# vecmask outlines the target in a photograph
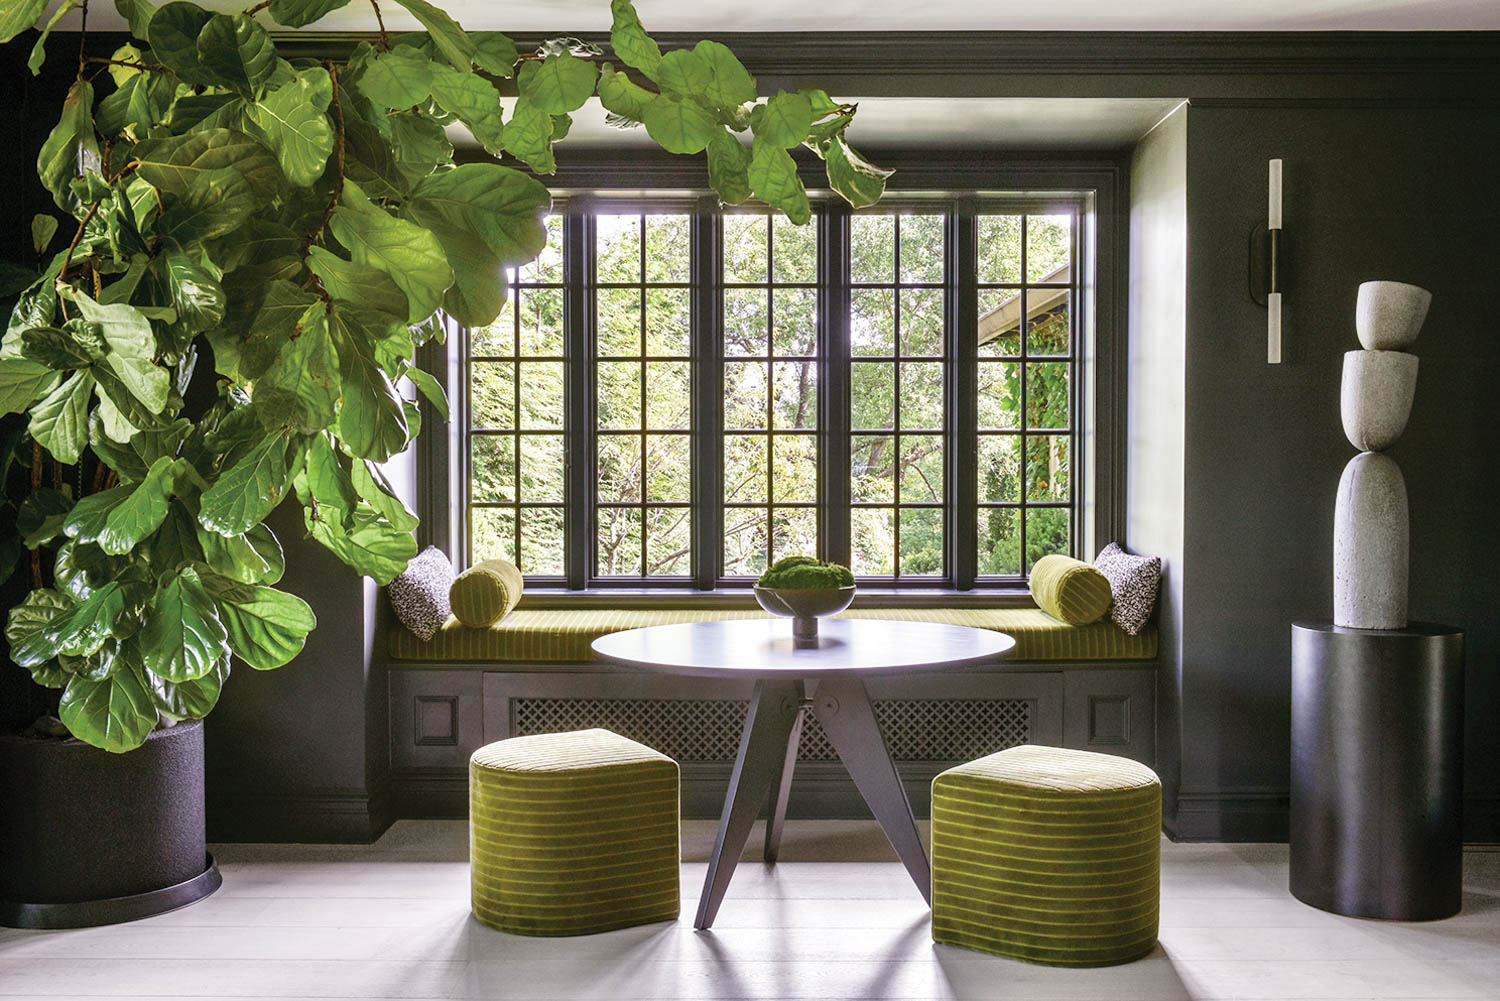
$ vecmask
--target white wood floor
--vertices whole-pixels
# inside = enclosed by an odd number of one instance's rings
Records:
[[[1300,904],[1287,893],[1287,848],[1275,845],[1175,845],[1164,842],[1160,945],[1149,957],[1127,966],[1075,971],[1033,966],[932,944],[924,905],[902,869],[891,860],[872,824],[792,822],[780,865],[741,864],[713,932],[697,933],[690,927],[713,824],[690,821],[684,830],[683,916],[676,922],[572,939],[529,939],[496,933],[469,918],[464,824],[402,821],[375,846],[223,846],[217,849],[225,884],[215,896],[167,915],[107,928],[51,932],[0,931],[0,998],[374,998],[687,999],[1152,999],[1500,999],[1500,850],[1469,851],[1463,914],[1441,923],[1399,924],[1340,918]]]

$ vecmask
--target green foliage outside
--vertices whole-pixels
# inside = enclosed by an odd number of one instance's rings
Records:
[[[34,589],[7,617],[11,659],[59,694],[59,715],[73,735],[114,752],[135,748],[159,722],[204,716],[216,703],[233,661],[270,670],[296,657],[315,621],[305,602],[275,587],[285,569],[281,546],[264,520],[287,496],[297,496],[306,532],[357,572],[388,583],[414,555],[416,519],[384,480],[380,464],[409,447],[422,415],[407,384],[447,414],[439,382],[413,364],[417,347],[436,335],[439,308],[472,329],[489,326],[503,308],[502,269],[525,265],[545,249],[550,193],[533,175],[496,162],[456,164],[444,128],[460,123],[486,148],[548,175],[572,114],[596,93],[619,124],[639,123],[669,152],[706,153],[709,181],[728,204],[755,198],[804,223],[810,208],[788,149],[804,144],[825,160],[830,186],[860,207],[878,199],[887,173],[866,163],[843,138],[855,110],[814,89],[759,100],[755,81],[727,48],[711,41],[663,53],[626,0],[611,2],[616,68],[573,40],[552,40],[527,53],[499,32],[468,32],[425,0],[398,0],[427,30],[359,44],[344,62],[283,58],[262,21],[299,28],[346,4],[347,0],[268,0],[240,13],[215,13],[191,3],[115,0],[135,40],[108,56],[84,50],[56,126],[38,154],[38,174],[62,215],[33,225],[37,266],[6,265],[0,293],[18,296],[0,346],[0,409],[26,417],[0,463],[27,558],[12,544],[0,572],[25,566]],[[8,41],[44,15],[48,0],[15,0],[0,10],[0,42]],[[493,79],[515,78],[520,97],[506,122]],[[43,65],[53,15],[32,48],[31,68]],[[560,429],[560,414],[544,405],[532,418]],[[540,310],[526,337],[552,332]],[[543,399],[554,370],[533,370]]]

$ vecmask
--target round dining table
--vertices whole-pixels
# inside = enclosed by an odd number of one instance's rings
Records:
[[[695,921],[697,929],[711,928],[761,805],[769,803],[764,860],[776,861],[805,713],[813,713],[920,892],[930,905],[931,868],[904,788],[881,733],[864,681],[868,677],[986,668],[1014,651],[1015,639],[997,631],[948,624],[875,619],[821,619],[816,646],[801,647],[794,643],[790,619],[750,619],[653,626],[617,632],[597,638],[591,646],[601,660],[650,672],[700,678],[739,678],[754,685]]]

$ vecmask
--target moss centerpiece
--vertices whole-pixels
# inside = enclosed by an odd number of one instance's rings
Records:
[[[856,590],[852,572],[844,565],[823,562],[809,556],[791,556],[777,561],[759,579],[754,588],[755,597],[763,609],[775,615],[793,618],[794,645],[798,648],[815,648],[818,641],[818,618],[836,614],[849,607]]]

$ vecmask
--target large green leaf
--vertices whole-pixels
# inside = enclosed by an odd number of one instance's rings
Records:
[[[284,427],[303,434],[311,434],[331,425],[336,418],[340,388],[338,362],[327,330],[327,315],[322,304],[314,304],[306,311],[295,334],[274,362],[255,383],[254,398],[263,421],[270,428]]]
[[[216,326],[223,319],[225,310],[225,293],[215,274],[203,261],[177,248],[171,248],[160,259],[178,321],[186,330],[195,333]]]
[[[179,720],[203,718],[214,708],[222,692],[222,688],[230,673],[230,664],[228,656],[219,661],[214,670],[201,678],[179,683],[169,682],[149,672],[142,671],[152,702],[161,715]]]
[[[523,96],[518,99],[504,131],[504,147],[505,151],[525,162],[538,174],[550,174],[555,172],[556,164],[552,146],[555,125],[552,116]]]
[[[546,245],[545,219],[552,205],[550,192],[539,181],[519,171],[499,165],[473,163],[432,174],[416,186],[406,208],[411,217],[424,228],[436,229],[441,223],[477,234],[508,268],[533,260]]]
[[[214,238],[236,231],[252,217],[260,203],[246,176],[232,166],[204,172],[194,177],[185,193],[163,215],[158,231],[163,238],[184,247],[194,247]]]
[[[437,411],[442,420],[447,421],[449,413],[447,395],[441,383],[432,375],[421,369],[412,367],[407,370],[406,375],[420,392]]]
[[[29,429],[32,437],[58,461],[67,466],[77,462],[87,441],[87,423],[88,403],[94,387],[94,377],[89,371],[77,371],[32,408]]]
[[[352,466],[352,482],[358,494],[395,528],[408,533],[418,528],[419,519],[396,494],[378,467],[366,460],[355,460]]]
[[[223,128],[212,128],[180,135],[143,140],[135,146],[132,155],[137,162],[136,175],[165,192],[178,196],[186,195],[193,182],[202,174],[228,167],[234,168],[257,195],[266,199],[281,193],[285,186],[285,180],[275,158],[265,147],[245,133]]]
[[[653,99],[645,110],[643,121],[650,137],[670,153],[693,154],[703,151],[721,128],[714,116],[700,104],[690,100],[682,100],[662,94]]]
[[[329,316],[329,326],[337,353],[342,385],[342,403],[339,416],[339,431],[345,446],[355,455],[383,462],[405,448],[409,440],[409,428],[401,398],[390,378],[375,357],[376,334],[355,311],[336,308]]]
[[[286,664],[302,650],[307,636],[316,625],[316,618],[308,605],[296,596],[269,587],[237,584],[215,593],[219,614],[227,633],[229,646],[242,661],[257,670],[270,670]]]
[[[125,605],[125,596],[120,583],[110,581],[92,592],[85,598],[54,617],[44,629],[44,637],[55,653],[78,657],[88,656],[101,648],[114,630],[121,625],[120,621]]]
[[[877,202],[883,195],[886,179],[894,172],[874,166],[864,159],[839,135],[832,139],[824,152],[827,174],[831,187],[856,208],[869,206]]]
[[[513,75],[518,56],[517,48],[513,40],[503,33],[494,31],[472,31],[467,34],[475,46],[474,64],[486,72],[498,77],[507,78]]]
[[[612,14],[611,45],[615,52],[624,63],[638,70],[653,80],[663,57],[658,45],[645,31],[634,7],[628,0],[611,0],[610,8]]]
[[[355,186],[347,184],[340,204],[334,211],[329,223],[334,235],[349,251],[355,264],[384,271],[401,289],[408,299],[408,319],[417,322],[431,315],[441,305],[443,294],[454,278],[441,246],[434,235],[409,221],[391,215],[367,199]]]
[[[147,31],[147,39],[155,57],[185,83],[197,85],[208,85],[216,82],[199,62],[198,38],[203,29],[215,15],[190,2],[172,2],[160,7],[151,18]]]
[[[189,566],[181,570],[158,588],[139,636],[142,663],[147,670],[168,681],[183,682],[201,678],[214,671],[222,657],[228,634],[219,617],[215,603],[205,590],[197,572]]]
[[[88,82],[80,79],[72,84],[65,98],[58,122],[42,145],[37,160],[38,176],[59,207],[71,214],[81,209],[81,204],[71,185],[74,179],[82,173],[86,164],[97,164],[99,154],[92,116],[93,88]]]
[[[807,139],[813,120],[811,104],[807,95],[802,93],[789,93],[782,91],[773,97],[764,105],[756,108],[752,115],[751,122],[757,144],[763,143],[779,146],[785,149],[797,146]]]
[[[15,515],[15,527],[27,549],[33,549],[52,543],[62,532],[67,516],[73,505],[71,491],[43,488],[30,493],[21,503]]]
[[[50,368],[37,362],[22,358],[0,358],[0,413],[23,413],[36,401],[46,396],[57,386],[61,376]]]
[[[703,92],[709,103],[719,107],[730,107],[756,101],[758,96],[756,80],[727,46],[715,41],[701,40],[695,46],[693,52],[710,70],[712,79]]]
[[[375,105],[394,109],[411,107],[425,102],[432,91],[434,62],[418,50],[401,44],[369,60],[357,81],[357,89]]]
[[[75,737],[110,752],[121,753],[132,750],[144,742],[158,722],[157,710],[151,699],[143,671],[138,664],[126,660],[103,681],[93,681],[83,675],[74,675],[68,682],[60,701],[59,718]]]
[[[203,495],[199,515],[201,523],[209,530],[225,536],[236,536],[248,531],[265,518],[284,496],[290,484],[291,470],[288,461],[288,441],[280,435],[269,434],[224,472]]]
[[[0,44],[7,42],[23,31],[33,26],[41,16],[46,7],[48,0],[14,0],[0,6]]]
[[[630,80],[626,74],[616,71],[612,65],[606,62],[601,68],[597,91],[602,105],[609,112],[635,122],[641,122],[647,107],[657,95]]]
[[[426,28],[438,50],[454,67],[470,72],[476,54],[475,44],[458,24],[446,13],[423,0],[395,0],[405,8]]]
[[[298,186],[311,186],[324,172],[334,144],[334,133],[326,113],[332,98],[332,85],[328,72],[319,66],[299,71],[295,78],[265,95],[263,99],[247,108],[248,117],[277,157],[288,180]]]
[[[656,71],[655,78],[663,93],[685,100],[701,101],[706,98],[715,81],[714,69],[693,50],[679,49],[665,53]]]
[[[295,481],[299,499],[304,506],[316,508],[319,518],[348,527],[352,524],[353,513],[360,506],[360,499],[348,470],[349,460],[338,452],[327,435],[318,435],[308,441],[303,469]]]
[[[101,326],[103,335],[111,350],[103,362],[125,385],[134,396],[153,413],[160,413],[165,407],[170,389],[170,377],[166,370],[156,365],[153,360],[156,350],[155,337],[149,322],[136,307],[125,304],[101,305],[75,289],[73,298],[86,319]]]
[[[717,126],[707,148],[707,157],[710,185],[725,203],[734,205],[743,203],[751,197],[748,169],[751,161],[751,153],[732,133],[722,126]]]
[[[329,296],[337,302],[367,311],[385,314],[404,323],[408,314],[408,303],[404,293],[385,272],[357,265],[337,256],[321,247],[313,246],[308,250],[308,267],[318,277]]]
[[[178,477],[183,473],[179,461],[163,455],[151,465],[145,478],[135,486],[130,495],[110,511],[103,531],[99,534],[97,543],[104,552],[115,555],[127,554],[160,526],[167,515],[169,498],[177,486]]]
[[[503,130],[499,93],[492,84],[480,76],[432,63],[431,87],[432,97],[442,109],[459,118],[481,144],[490,151],[498,153],[502,146]]]
[[[57,644],[46,635],[52,622],[74,603],[69,598],[49,588],[30,591],[25,598],[9,610],[5,632],[6,639],[9,646],[9,658],[22,668],[35,669],[57,656]]]
[[[778,144],[765,142],[757,135],[753,144],[748,179],[754,195],[765,203],[783,211],[792,222],[798,225],[806,224],[810,217],[810,205],[797,173],[796,165],[788,152]]]
[[[216,14],[206,22],[197,38],[198,66],[214,83],[230,87],[247,96],[264,85],[275,68],[277,56],[274,44],[264,29],[251,18],[243,14]]]
[[[215,573],[248,584],[275,584],[283,575],[285,563],[281,546],[269,527],[262,523],[253,527],[243,535],[228,537],[198,527],[198,538],[206,562]]]
[[[130,495],[133,488],[128,485],[120,485],[79,498],[64,524],[64,530],[68,537],[82,543],[93,543],[104,532],[110,512]]]
[[[126,21],[132,35],[138,39],[147,40],[149,24],[157,8],[147,0],[114,0],[114,7]]]
[[[394,529],[369,511],[356,514],[352,529],[346,530],[337,523],[315,518],[307,511],[304,519],[312,536],[357,572],[370,577],[383,587],[406,568],[407,563],[417,552],[416,542],[411,534]]]
[[[98,132],[106,136],[126,135],[136,137],[142,136],[161,117],[161,110],[154,97],[153,79],[147,74],[137,73],[120,84],[117,89],[99,102],[95,124]]]
[[[42,29],[33,47],[28,60],[27,65],[33,75],[38,75],[45,60],[45,49],[46,43],[57,23],[70,11],[78,5],[79,0],[63,0],[54,11]]]
[[[264,292],[264,298],[253,314],[254,318],[248,337],[241,347],[240,373],[245,379],[257,380],[273,362],[295,333],[309,306],[317,302],[316,297],[310,292],[285,279],[278,279],[269,283]]]
[[[578,58],[565,51],[539,61],[527,61],[521,68],[517,81],[520,94],[532,104],[550,115],[566,114],[581,107],[593,94],[598,70],[592,61]]]
[[[269,7],[269,14],[275,22],[288,27],[298,28],[315,22],[334,10],[340,9],[348,4],[351,0],[271,0]]]

